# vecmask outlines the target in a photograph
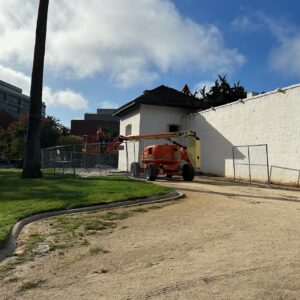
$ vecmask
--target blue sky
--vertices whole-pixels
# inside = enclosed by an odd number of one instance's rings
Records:
[[[204,84],[208,85],[216,78],[218,73],[227,74],[230,82],[240,81],[248,91],[268,91],[300,82],[300,23],[298,15],[300,8],[300,2],[288,0],[284,1],[254,0],[250,1],[234,0],[223,1],[219,0],[202,1],[192,0],[88,0],[50,0],[44,82],[44,96],[47,106],[47,114],[55,116],[66,125],[70,125],[70,120],[82,118],[85,112],[94,112],[101,107],[118,107],[138,96],[146,89],[150,89],[163,84],[180,90],[186,82],[193,91]],[[38,1],[0,0],[0,79],[22,87],[25,93],[29,94],[36,17]]]

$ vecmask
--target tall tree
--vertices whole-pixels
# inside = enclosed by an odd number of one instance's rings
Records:
[[[199,94],[200,101],[202,109],[206,109],[212,107],[216,107],[222,105],[242,99],[246,97],[246,91],[243,86],[241,86],[239,81],[231,87],[225,75],[224,76],[218,75],[218,77],[215,81],[214,85],[207,92],[205,86],[201,89],[195,93],[195,95]]]
[[[36,35],[34,53],[30,95],[30,106],[28,126],[27,137],[25,152],[24,167],[23,166],[22,178],[38,178],[42,177],[40,157],[40,142],[41,120],[42,94],[43,84],[43,78],[44,62],[46,38],[49,0],[40,0],[36,28]]]
[[[9,124],[8,128],[0,128],[0,159],[24,159],[24,151],[26,143],[27,132],[28,126],[28,119],[26,116],[22,116],[18,121],[13,122]],[[52,116],[47,116],[46,118],[42,118],[41,133],[41,137],[40,142],[41,148],[54,147],[52,146],[61,145],[60,140],[64,138],[68,139],[70,135],[69,129],[63,125],[59,123],[59,120]],[[79,137],[71,136],[75,139]],[[78,144],[82,142],[79,140]]]

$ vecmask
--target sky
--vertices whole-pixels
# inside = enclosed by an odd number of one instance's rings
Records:
[[[240,82],[247,91],[264,92],[295,84],[300,82],[300,1],[292,0],[278,1],[262,0],[121,0],[50,0],[48,22],[44,76],[43,100],[47,104],[46,114],[57,117],[64,125],[70,126],[70,119],[83,119],[85,112],[93,113],[98,108],[116,108],[137,97],[146,89],[152,89],[163,84],[179,90],[187,83],[193,92],[204,86],[210,87],[219,74],[226,75],[230,83]],[[6,81],[23,89],[23,93],[29,95],[38,4],[38,0],[0,0],[0,80]]]

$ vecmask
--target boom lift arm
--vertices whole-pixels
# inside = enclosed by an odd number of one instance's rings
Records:
[[[181,131],[177,132],[169,132],[165,133],[151,134],[127,136],[123,136],[121,135],[118,137],[120,142],[127,141],[135,141],[149,139],[165,139],[170,140],[171,138],[180,137],[191,137],[197,139],[195,140],[199,140],[200,139],[196,136],[196,132],[192,131]]]
[[[120,136],[116,138],[115,142],[123,143],[125,141],[135,141],[146,140],[165,139],[172,142],[174,144],[184,148],[188,153],[191,162],[194,167],[194,168],[199,169],[200,167],[200,158],[201,154],[200,153],[201,149],[200,144],[200,139],[196,136],[196,132],[192,131],[180,131],[178,132],[171,132],[151,134],[139,135],[128,136],[124,136],[120,135]],[[172,138],[176,138],[178,137],[182,137],[187,138],[188,142],[188,146],[187,147],[180,144],[175,141],[172,140]]]

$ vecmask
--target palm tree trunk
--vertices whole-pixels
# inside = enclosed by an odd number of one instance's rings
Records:
[[[40,157],[40,142],[41,120],[42,97],[44,61],[47,25],[47,20],[49,0],[40,0],[38,14],[36,30],[36,35],[31,82],[30,101],[30,107],[28,123],[27,141],[26,143],[24,163],[22,175],[22,178],[38,178],[42,177]]]

